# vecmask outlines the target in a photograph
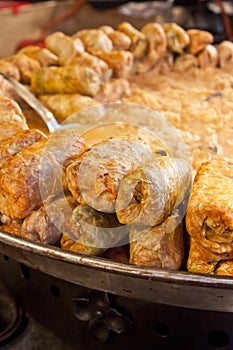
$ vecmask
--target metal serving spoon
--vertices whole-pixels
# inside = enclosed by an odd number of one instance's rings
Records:
[[[11,83],[18,95],[28,103],[40,116],[43,120],[47,126],[48,130],[51,132],[53,132],[60,126],[53,114],[53,113],[46,108],[29,90],[23,85],[17,81],[13,78],[2,72],[0,72],[0,76],[1,74],[5,79]]]

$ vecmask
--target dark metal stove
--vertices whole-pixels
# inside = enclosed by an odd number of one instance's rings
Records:
[[[5,256],[1,256],[4,273],[2,277],[0,300],[0,347],[4,350],[42,350],[46,349],[59,350],[137,349],[176,350],[211,350],[215,349],[232,350],[233,346],[233,313],[196,310],[135,300],[92,290],[66,282],[30,268],[25,265]],[[125,323],[118,324],[116,318],[109,319],[109,310],[114,311],[117,316],[121,315]],[[11,305],[11,315],[17,319],[10,320],[9,311],[3,304],[5,299],[7,306]],[[9,338],[4,330],[9,324],[14,325],[8,332]],[[94,309],[90,307],[90,299],[93,305],[98,305]],[[9,269],[10,275],[5,272]]]

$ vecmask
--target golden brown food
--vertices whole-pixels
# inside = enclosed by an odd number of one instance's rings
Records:
[[[194,29],[190,29],[186,31],[190,39],[189,50],[190,53],[195,55],[197,54],[204,49],[205,49],[206,46],[213,43],[213,36],[210,32],[203,30]]]
[[[50,110],[51,110],[57,119],[59,123],[62,123],[65,119],[74,114],[86,108],[96,105],[97,103],[94,99],[88,96],[84,96],[76,93],[77,94],[59,94],[45,95],[41,95],[39,96],[39,100]]]
[[[34,211],[23,221],[21,229],[21,237],[27,238],[35,241],[47,244],[54,245],[59,245],[61,236],[62,226],[65,221],[68,217],[72,215],[72,210],[76,207],[77,203],[71,195],[62,195],[64,196],[52,197],[48,198],[38,210]]]
[[[18,68],[14,63],[6,61],[7,60],[1,59],[0,60],[0,72],[2,72],[18,81],[20,80],[20,72]]]
[[[111,26],[105,25],[104,25],[99,28],[99,29],[103,31],[111,40],[113,45],[113,50],[127,50],[129,49],[131,44],[131,40],[129,36],[118,30],[114,30]]]
[[[20,81],[26,84],[30,84],[30,81],[33,74],[36,71],[41,67],[40,63],[36,60],[31,58],[24,54],[15,54],[15,55],[5,58],[5,60],[12,63],[16,65],[20,73]]]
[[[0,225],[0,229],[1,231],[9,233],[17,236],[21,236],[22,220],[12,220],[8,223],[7,223]]]
[[[71,36],[75,39],[78,38],[83,42],[85,48],[89,53],[89,50],[96,49],[101,51],[105,51],[107,52],[112,50],[113,48],[112,42],[111,40],[105,32],[99,29],[84,29],[80,30]]]
[[[92,69],[104,80],[108,80],[111,75],[111,71],[109,68],[107,63],[97,57],[86,52],[84,46],[82,42],[78,37],[72,37],[68,36],[61,32],[56,32],[46,37],[45,42],[48,48],[57,54],[59,58],[59,62],[61,66],[77,65],[87,67]]]
[[[142,32],[138,30],[129,23],[127,22],[123,22],[118,25],[117,29],[121,32],[122,32],[126,35],[131,39],[131,43],[130,50],[132,52],[135,59],[139,59],[143,57],[144,56],[147,49],[148,43],[146,37]]]
[[[40,63],[41,66],[46,66],[57,65],[59,64],[58,57],[52,52],[46,48],[41,48],[38,46],[30,45],[28,46],[27,46],[18,51],[17,54],[24,54],[29,57],[36,60]]]
[[[22,125],[19,123],[14,123],[10,122],[8,123],[0,123],[0,142],[7,140],[9,138],[10,138],[15,135],[15,134],[24,130],[28,130],[28,126],[24,124]]]
[[[140,140],[124,137],[126,138],[113,138],[107,139],[95,145],[88,151],[84,153],[80,160],[71,164],[67,169],[67,179],[69,189],[78,203],[86,203],[97,210],[107,212],[111,212],[115,211],[115,205],[120,182],[124,176],[132,171],[142,164],[150,160],[152,156],[149,146]]]
[[[26,125],[26,119],[19,104],[12,99],[7,97],[1,96],[0,97],[0,123],[12,123]]]
[[[66,35],[62,32],[55,32],[45,37],[44,43],[45,41],[45,47],[51,51],[53,53],[59,58],[59,63],[62,65],[68,65],[70,60],[71,61],[74,59],[77,54],[85,51],[84,45],[83,44],[79,38],[75,39],[67,35]]]
[[[96,100],[102,103],[108,102],[114,102],[121,101],[122,98],[130,96],[130,85],[128,81],[128,80],[120,78],[121,79],[112,79],[108,82],[104,83],[101,87],[98,93],[95,97],[95,101]]]
[[[186,221],[186,227],[190,236],[194,238],[199,244],[217,254],[229,254],[233,256],[233,214],[232,207],[233,185],[233,164],[232,162],[219,159],[203,163],[198,170],[194,180],[193,186],[187,210]]]
[[[224,68],[232,64],[233,62],[233,43],[229,41],[225,40],[221,42],[217,47],[219,58],[219,63],[221,68]]]
[[[210,66],[216,67],[217,66],[219,61],[218,58],[218,51],[216,47],[212,45],[208,44],[197,56],[198,63],[199,65],[202,69],[207,67]]]
[[[2,167],[10,158],[29,146],[38,141],[46,138],[46,135],[44,133],[37,129],[27,129],[15,133],[14,135],[6,139],[7,140],[0,141],[0,167]]]
[[[167,40],[167,48],[173,52],[180,54],[183,53],[184,49],[188,46],[190,41],[188,35],[184,29],[175,23],[163,23],[163,28],[166,34]]]
[[[44,67],[36,71],[33,75],[31,81],[31,87],[34,93],[39,94],[45,94],[68,93],[79,93],[85,95],[92,96],[96,95],[99,90],[101,82],[97,74],[91,69],[87,67],[79,66],[73,65],[75,66],[54,67]]]
[[[154,227],[149,227],[133,225],[130,231],[130,263],[140,265],[159,268],[164,268],[174,270],[178,270],[180,267],[184,257],[184,251],[183,228],[182,218],[180,218],[178,213],[174,213],[166,219],[162,224]]]
[[[101,255],[107,249],[114,246],[122,239],[125,234],[125,229],[121,230],[114,214],[105,213],[97,211],[87,205],[78,205],[74,210],[72,216],[66,220],[63,226],[63,232],[61,240],[61,248],[67,249],[84,254],[93,255]]]
[[[53,136],[48,139],[44,139],[37,142],[23,150],[10,159],[0,170],[0,212],[5,215],[14,220],[22,219],[29,215],[34,210],[38,209],[43,199],[58,192],[63,190],[63,172],[71,159],[79,155],[87,149],[87,146],[82,138],[80,138],[75,130],[67,129],[59,130]]]
[[[120,51],[112,51],[108,52],[102,51],[93,50],[93,54],[100,58],[102,60],[106,62],[114,71],[116,77],[118,78],[122,78],[127,79],[133,66],[133,56],[131,52],[122,50]]]
[[[190,69],[194,67],[198,67],[198,62],[197,57],[188,53],[183,53],[185,54],[182,54],[177,57],[176,58],[174,62],[173,68],[174,70],[179,72],[183,72]]]
[[[232,174],[233,166],[233,162],[221,160],[213,160],[202,164],[198,170],[195,177],[186,215],[186,227],[188,232],[191,237],[191,241],[187,265],[188,270],[191,272],[221,274],[229,274],[231,263],[226,261],[233,259],[233,217],[232,210],[233,178]]]
[[[142,27],[141,31],[146,37],[148,41],[148,57],[151,62],[155,62],[163,57],[166,51],[167,47],[167,38],[163,26],[158,23],[152,22],[154,23],[148,23]]]
[[[135,223],[142,225],[155,226],[161,224],[184,199],[190,187],[192,178],[190,165],[184,159],[177,159],[165,156],[161,157],[152,158],[148,164],[143,164],[135,170],[128,174],[120,181],[119,188],[116,200],[116,212],[119,222],[123,224],[128,224]]]
[[[187,269],[189,272],[207,274],[214,274],[215,269],[221,257],[217,254],[212,253],[211,251],[206,249],[195,239],[191,237],[190,238],[190,244],[188,257],[187,264]]]
[[[97,73],[102,80],[103,81],[107,81],[111,78],[112,74],[112,70],[109,66],[104,60],[97,57],[87,52],[80,52],[82,53],[77,53],[75,57],[71,60],[69,60],[69,65],[77,65],[90,68]]]

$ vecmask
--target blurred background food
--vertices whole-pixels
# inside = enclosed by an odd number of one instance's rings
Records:
[[[60,30],[69,35],[82,28],[92,28],[100,26],[104,24],[115,27],[121,22],[126,21],[130,21],[136,28],[140,28],[149,21],[164,22],[173,21],[185,28],[195,28],[207,30],[213,33],[216,42],[219,42],[226,38],[229,39],[232,34],[230,23],[232,26],[233,10],[232,1],[219,1],[191,0],[185,1],[181,0],[153,1],[137,1],[131,2],[124,0],[69,0],[47,1],[6,1],[0,0],[0,18],[1,26],[0,49],[0,58],[14,53],[17,48],[27,45],[27,43],[40,42],[40,38],[53,31]]]

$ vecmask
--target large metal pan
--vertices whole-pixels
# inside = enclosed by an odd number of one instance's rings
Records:
[[[0,249],[2,253],[28,266],[65,281],[78,285],[93,289],[109,292],[117,295],[140,300],[190,308],[216,311],[233,312],[233,279],[228,277],[219,277],[194,274],[183,271],[174,272],[160,269],[148,268],[118,263],[103,258],[86,256],[41,244],[32,242],[0,231]]]
[[[57,248],[32,242],[0,231],[0,252],[28,266],[65,281],[93,289],[109,292],[117,295],[139,300],[197,309],[231,312],[233,311],[233,279],[226,277],[219,277],[194,274],[183,271],[174,272],[160,269],[148,268],[114,262],[107,259],[82,255]],[[138,106],[121,104],[99,105],[83,111],[67,120],[66,124],[79,126],[80,133],[91,139],[93,134],[100,139],[106,136],[106,131],[122,134],[122,123],[128,122],[136,128],[141,128],[145,131],[151,133],[152,137],[160,140],[175,156],[187,158],[187,153],[185,147],[174,128],[164,119],[156,113]],[[118,124],[110,123],[103,125],[107,115],[115,116]]]

